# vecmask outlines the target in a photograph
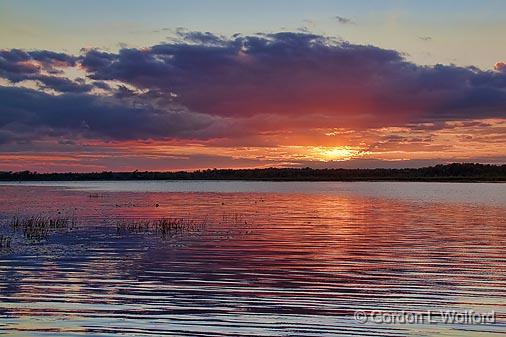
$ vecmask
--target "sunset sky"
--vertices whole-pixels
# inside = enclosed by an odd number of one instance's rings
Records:
[[[189,170],[209,168],[229,168],[285,166],[296,167],[414,167],[458,161],[506,164],[506,1],[141,1],[0,1],[0,170],[72,171]]]

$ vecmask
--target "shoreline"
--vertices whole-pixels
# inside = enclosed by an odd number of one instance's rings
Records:
[[[362,181],[451,182],[506,182],[506,165],[496,165],[473,163],[454,163],[450,164],[418,168],[370,168],[352,169],[336,168],[316,169],[307,167],[303,168],[275,168],[235,169],[211,169],[191,171],[146,171],[114,172],[110,171],[79,173],[75,172],[41,173],[28,171],[12,172],[0,172],[0,181],[142,181],[146,180],[151,181],[294,181],[327,181],[331,182]]]
[[[4,183],[22,183],[39,182],[43,183],[58,182],[135,182],[139,181],[158,182],[196,182],[200,181],[205,182],[209,181],[224,182],[409,182],[432,183],[506,183],[506,178],[495,179],[479,178],[473,178],[469,179],[460,177],[455,179],[449,178],[445,178],[439,179],[435,178],[415,179],[402,179],[394,178],[390,179],[386,178],[382,179],[310,179],[42,179],[20,180],[0,180],[0,186]]]

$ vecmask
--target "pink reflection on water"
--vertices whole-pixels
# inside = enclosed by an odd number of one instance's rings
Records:
[[[123,332],[137,324],[147,329],[153,322],[170,331],[173,320],[187,321],[189,330],[196,328],[191,324],[207,315],[224,318],[221,328],[240,336],[240,325],[249,326],[257,320],[265,322],[272,316],[288,324],[291,314],[300,318],[314,316],[319,319],[308,325],[323,332],[335,331],[337,318],[345,331],[350,322],[346,320],[356,308],[377,309],[475,308],[484,311],[492,308],[498,312],[498,319],[504,319],[506,288],[506,262],[504,258],[506,208],[477,204],[446,202],[411,202],[403,200],[349,195],[278,193],[199,193],[105,192],[95,193],[48,187],[1,187],[0,212],[5,219],[15,214],[71,214],[82,221],[81,232],[64,234],[77,237],[70,247],[50,246],[31,254],[7,257],[0,273],[6,277],[0,285],[12,305],[0,305],[1,310],[14,317],[24,317],[23,323],[13,319],[9,326],[31,330],[37,329],[28,321],[36,316],[63,318],[76,321],[76,332],[86,326],[103,326],[122,318],[132,326],[118,326],[112,333]],[[162,217],[182,217],[208,221],[205,230],[197,233],[181,233],[167,240],[148,234],[117,235],[114,223],[119,220],[157,219]],[[44,325],[62,332],[67,328],[45,320]],[[211,321],[204,325],[209,332],[218,328]],[[402,327],[409,333],[416,333],[416,327]],[[237,315],[246,313],[242,320],[232,323]],[[372,336],[374,330],[363,330]]]

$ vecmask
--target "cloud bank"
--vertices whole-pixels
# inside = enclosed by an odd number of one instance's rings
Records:
[[[115,53],[94,49],[83,49],[81,56],[43,50],[27,51],[16,49],[0,51],[0,77],[5,83],[0,89],[0,144],[52,139],[92,139],[105,141],[144,140],[167,140],[206,141],[222,139],[239,146],[248,137],[279,138],[294,133],[300,139],[307,130],[340,128],[355,130],[432,125],[445,125],[450,122],[506,118],[506,74],[503,62],[498,62],[492,70],[447,65],[421,66],[408,61],[401,52],[368,45],[358,45],[315,34],[289,32],[225,37],[206,32],[192,32],[178,31],[178,37],[169,42],[142,48],[124,48]]]

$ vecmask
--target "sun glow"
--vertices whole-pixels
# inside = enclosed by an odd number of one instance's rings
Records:
[[[360,155],[362,151],[348,147],[316,147],[314,151],[316,156],[322,161],[331,160],[346,160]]]

